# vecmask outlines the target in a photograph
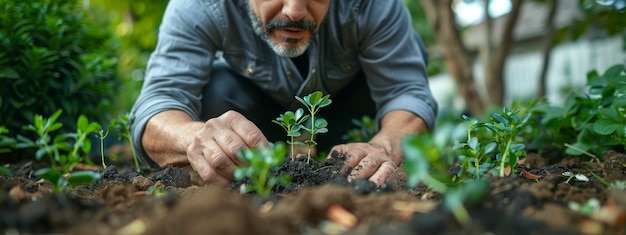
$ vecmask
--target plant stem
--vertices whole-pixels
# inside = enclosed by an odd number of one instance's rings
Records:
[[[313,143],[316,143],[314,142],[315,130],[315,110],[312,110],[315,108],[310,108],[309,110],[311,114],[311,130],[310,134],[311,136],[310,141],[308,145],[307,164],[309,164],[310,159],[311,155],[311,151]]]
[[[100,137],[101,155],[101,159],[103,168],[106,168],[107,167],[105,162],[104,151],[104,140],[102,136],[102,131]]]
[[[127,136],[127,138],[129,142],[131,149],[134,161],[135,166],[136,168],[136,172],[139,173],[141,172],[138,160],[138,158],[135,151],[134,145],[130,136]]]
[[[291,159],[294,160],[294,144],[295,146],[294,140],[295,140],[294,136],[291,136],[291,141],[290,145],[291,149],[290,156],[291,154]]]
[[[507,138],[507,141],[506,146],[502,154],[502,158],[500,164],[500,168],[499,175],[500,177],[504,177],[504,167],[507,160],[508,155],[510,147],[510,146],[512,143],[512,138]]]

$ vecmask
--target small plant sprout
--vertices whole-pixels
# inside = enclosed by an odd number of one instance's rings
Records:
[[[132,154],[136,172],[138,173],[141,172],[137,154],[134,150],[134,145],[132,141],[132,137],[128,123],[129,117],[129,113],[125,113],[121,115],[116,119],[113,119],[110,126],[115,128],[118,132],[119,130],[120,137],[128,142],[132,151]]]
[[[574,202],[570,202],[568,203],[568,207],[572,210],[577,212],[582,215],[587,216],[589,216],[600,210],[601,206],[601,204],[599,200],[594,198],[590,198],[586,203],[582,204],[581,204]]]
[[[96,134],[100,140],[100,148],[102,167],[105,168],[106,168],[105,156],[104,151],[104,141],[110,132],[110,131],[113,127],[113,125],[110,125],[107,129],[106,131],[102,128],[99,129]]]
[[[488,190],[489,184],[485,181],[479,179],[475,180],[460,181],[456,181],[448,171],[454,163],[447,158],[442,152],[444,141],[437,141],[443,138],[433,138],[427,133],[405,137],[402,142],[402,148],[405,157],[403,164],[407,173],[407,182],[409,187],[415,187],[419,184],[422,183],[432,189],[445,195],[443,201],[445,208],[451,211],[457,220],[464,225],[469,225],[471,219],[468,212],[463,204],[464,202],[471,203],[476,203],[483,198]]]
[[[467,128],[467,142],[457,144],[453,147],[458,152],[462,162],[462,168],[459,174],[463,174],[466,172],[470,174],[475,178],[480,178],[489,170],[493,168],[493,164],[488,156],[491,153],[496,149],[498,143],[490,142],[486,145],[482,146],[477,137],[472,136],[472,132],[479,127],[484,127],[485,123],[480,123],[475,119],[470,118],[462,114],[462,116]]]
[[[82,183],[89,183],[98,178],[99,174],[93,171],[73,171],[76,165],[82,163],[93,164],[90,159],[83,155],[91,151],[91,143],[87,137],[101,129],[100,125],[95,122],[89,122],[85,116],[81,114],[76,123],[77,129],[76,133],[61,133],[53,136],[52,133],[62,127],[62,123],[56,122],[62,111],[58,110],[48,118],[44,118],[40,115],[34,115],[34,125],[28,125],[23,129],[36,133],[39,138],[34,141],[18,134],[18,148],[37,148],[35,156],[37,160],[42,160],[43,156],[48,156],[51,166],[52,167],[39,169],[35,171],[35,175],[51,182],[55,185],[55,190],[59,191],[67,187],[71,188],[75,185]]]
[[[243,166],[239,166],[235,169],[234,174],[235,180],[240,181],[247,178],[250,182],[249,184],[242,184],[240,190],[241,194],[245,193],[255,191],[262,196],[268,196],[272,188],[277,184],[281,184],[285,185],[289,183],[289,177],[284,175],[278,176],[271,175],[271,170],[276,170],[283,162],[284,159],[287,154],[287,150],[285,144],[281,142],[274,144],[270,143],[269,146],[263,146],[256,148],[241,150],[238,152],[237,156],[244,164]]]
[[[527,113],[524,117],[520,117],[517,111],[509,111],[505,107],[501,113],[494,113],[492,116],[492,123],[485,123],[486,127],[495,134],[495,141],[498,146],[498,152],[496,155],[496,163],[499,163],[499,176],[501,177],[505,176],[505,170],[508,166],[513,172],[516,168],[520,157],[525,156],[525,145],[521,143],[516,143],[516,139],[520,133],[522,133],[528,124],[528,121],[530,117],[530,113]]]
[[[287,132],[287,136],[291,139],[287,142],[291,148],[290,154],[291,152],[291,159],[294,159],[294,145],[298,144],[299,145],[304,145],[304,142],[296,142],[294,138],[301,136],[301,131],[303,127],[302,123],[308,119],[310,115],[304,115],[304,112],[302,108],[298,108],[295,113],[291,111],[288,111],[280,115],[277,119],[272,121],[280,126]]]
[[[323,93],[319,91],[316,91],[302,98],[296,96],[295,98],[306,107],[309,112],[310,116],[310,128],[301,127],[310,133],[310,139],[305,141],[305,143],[309,149],[307,156],[307,163],[311,156],[311,152],[312,148],[316,146],[315,138],[316,134],[329,132],[327,128],[328,123],[325,119],[316,117],[316,115],[320,108],[330,105],[332,101],[329,97],[331,95],[323,95]]]
[[[588,182],[589,180],[589,178],[584,175],[580,174],[575,174],[571,172],[563,172],[562,175],[566,177],[567,177],[566,183],[570,184],[569,183],[569,182],[571,179],[575,179],[578,181],[584,182]]]

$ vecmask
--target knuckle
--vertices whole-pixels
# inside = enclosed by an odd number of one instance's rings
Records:
[[[255,146],[259,144],[263,141],[264,136],[259,132],[250,131],[243,136],[244,140],[247,144],[251,146]]]
[[[242,148],[242,143],[232,136],[226,136],[224,142],[225,140],[224,144],[225,150],[229,153],[235,154],[238,150]]]
[[[219,172],[226,172],[230,170],[232,166],[232,162],[228,156],[226,154],[222,153],[217,153],[219,154],[213,154],[210,158],[210,162],[213,169]]]

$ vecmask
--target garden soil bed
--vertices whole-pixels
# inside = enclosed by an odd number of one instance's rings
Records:
[[[472,222],[463,227],[440,203],[441,196],[422,186],[412,189],[406,188],[406,176],[401,168],[380,188],[362,179],[348,183],[339,171],[342,156],[336,156],[322,163],[312,162],[308,165],[303,159],[287,160],[280,172],[291,172],[293,179],[290,185],[278,187],[266,198],[250,194],[240,195],[237,183],[222,187],[197,184],[194,176],[186,168],[168,167],[159,171],[136,173],[126,166],[101,168],[102,177],[90,185],[79,186],[65,192],[53,192],[51,184],[35,178],[32,173],[36,167],[34,162],[23,162],[8,165],[14,173],[13,177],[0,176],[0,229],[6,234],[270,234],[526,234],[623,234],[626,211],[626,191],[610,189],[600,182],[593,174],[612,182],[617,180],[625,181],[626,154],[610,151],[603,154],[603,165],[578,157],[566,156],[556,148],[544,149],[541,154],[529,153],[521,167],[530,174],[487,179],[490,185],[487,195],[477,204],[467,206]],[[587,217],[568,208],[570,202],[582,204],[593,198],[601,202],[601,208]],[[584,174],[590,181],[580,181],[562,176],[563,171]],[[155,186],[166,190],[161,194],[151,191]]]

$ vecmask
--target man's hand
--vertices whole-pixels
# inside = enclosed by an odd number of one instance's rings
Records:
[[[236,166],[240,163],[236,155],[239,150],[253,147],[257,147],[261,144],[267,144],[267,139],[256,125],[237,112],[233,111],[228,111],[222,115],[208,120],[198,132],[193,141],[187,150],[187,157],[190,164],[203,180],[208,182],[215,181],[233,180],[233,172]]]
[[[353,168],[347,180],[351,180],[361,178],[366,178],[380,186],[397,168],[400,164],[401,158],[400,154],[393,154],[378,144],[368,143],[351,143],[349,144],[337,145],[330,151],[336,151],[345,155],[347,158],[344,163],[342,170],[346,171],[349,168]]]
[[[343,167],[344,171],[349,168],[353,168],[347,180],[359,178],[366,178],[380,186],[387,178],[393,174],[402,161],[402,153],[400,143],[402,138],[409,134],[416,134],[422,132],[427,131],[426,123],[421,118],[409,112],[400,110],[388,112],[382,119],[380,131],[367,143],[353,143],[334,146],[331,152],[336,151],[341,154],[345,154],[347,158]]]

